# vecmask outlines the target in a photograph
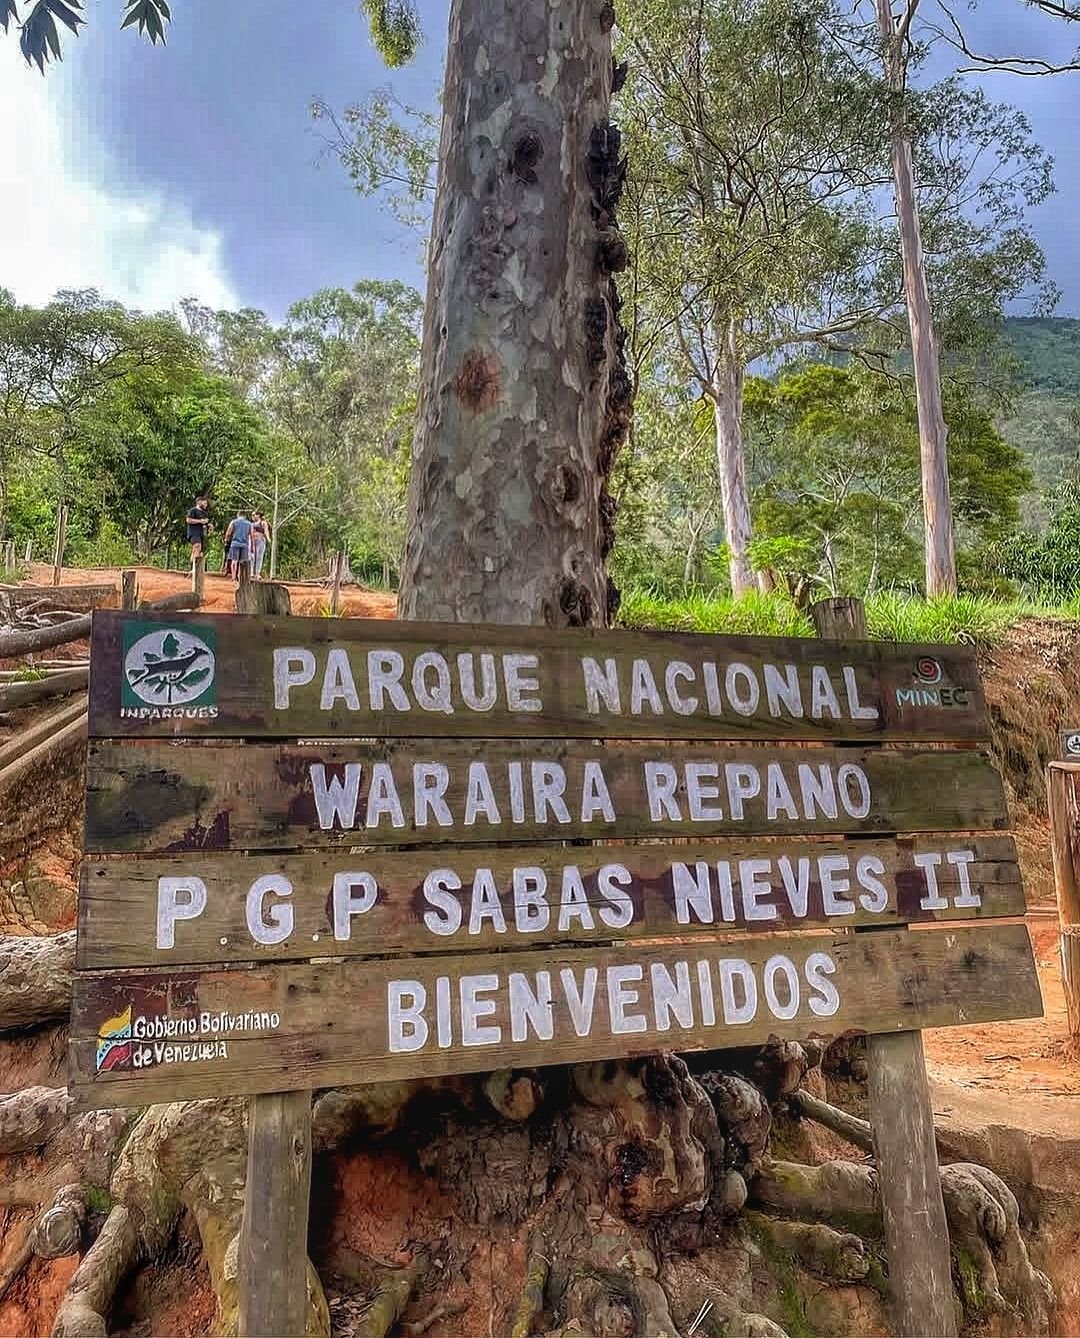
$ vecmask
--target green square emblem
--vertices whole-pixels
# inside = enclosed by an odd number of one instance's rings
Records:
[[[171,713],[193,707],[208,707],[216,704],[216,637],[213,628],[200,626],[197,632],[189,628],[142,620],[129,620],[124,623],[121,693],[121,709],[142,714],[155,709]]]

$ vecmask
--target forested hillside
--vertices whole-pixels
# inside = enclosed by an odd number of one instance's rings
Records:
[[[1000,423],[1004,437],[1023,451],[1034,478],[1033,490],[1022,504],[1023,521],[1030,528],[1043,530],[1051,513],[1046,497],[1073,475],[1080,450],[1080,318],[1014,318],[1005,320],[1005,333],[1008,347],[1017,360],[1024,389],[1015,404],[1014,411]]]

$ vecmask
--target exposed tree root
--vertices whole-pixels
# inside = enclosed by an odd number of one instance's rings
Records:
[[[874,1153],[873,1134],[871,1124],[801,1089],[791,1094],[788,1101],[789,1107],[805,1118],[811,1119],[863,1151]]]
[[[534,1248],[529,1257],[523,1290],[510,1328],[510,1338],[529,1338],[537,1318],[544,1309],[546,1287],[550,1271],[550,1260],[540,1249]]]
[[[755,1073],[779,1104],[869,1152],[873,1141],[867,1123],[789,1084],[803,1077],[804,1049],[778,1046],[739,1058],[741,1073],[697,1072],[673,1056],[584,1065],[542,1075],[521,1072],[365,1087],[323,1094],[314,1109],[314,1141],[322,1153],[355,1140],[387,1139],[438,1187],[438,1200],[466,1232],[505,1240],[527,1231],[533,1242],[514,1298],[493,1296],[491,1320],[463,1321],[462,1335],[483,1337],[480,1324],[519,1338],[545,1333],[566,1338],[686,1338],[782,1338],[801,1329],[840,1333],[852,1313],[884,1324],[881,1296],[867,1282],[880,1266],[880,1214],[874,1168],[854,1161],[811,1165],[767,1156],[773,1113]],[[1,1296],[34,1256],[52,1258],[76,1252],[107,1210],[104,1226],[75,1273],[55,1321],[59,1338],[104,1338],[118,1288],[132,1271],[164,1254],[185,1211],[198,1229],[218,1308],[214,1332],[230,1338],[238,1328],[237,1243],[243,1208],[246,1145],[242,1101],[186,1103],[146,1111],[73,1114],[63,1090],[37,1087],[0,1100],[0,1154],[7,1158],[0,1202],[32,1209],[8,1226]],[[1045,1333],[1052,1298],[1047,1280],[1031,1266],[1020,1230],[1016,1200],[996,1175],[962,1164],[941,1171],[958,1284],[967,1312],[1013,1316],[1025,1336]],[[417,1338],[432,1327],[451,1329],[462,1300],[427,1262],[445,1250],[447,1236],[420,1241],[406,1236],[415,1260],[405,1269],[375,1259],[348,1267],[344,1242],[334,1258],[360,1287],[334,1305],[357,1338],[383,1338],[397,1328]],[[319,1279],[310,1265],[306,1328],[310,1338],[328,1338],[329,1316]],[[401,1324],[419,1287],[432,1293],[423,1319]],[[762,1278],[771,1274],[784,1293],[762,1291]]]
[[[828,1225],[778,1219],[759,1213],[747,1213],[747,1223],[760,1235],[768,1237],[775,1248],[796,1258],[808,1272],[824,1279],[845,1282],[858,1282],[870,1273],[870,1257],[865,1243],[859,1235],[838,1232]]]
[[[33,1086],[14,1094],[0,1096],[0,1155],[10,1155],[43,1147],[50,1139],[69,1119],[71,1102],[66,1089]]]
[[[12,937],[0,939],[0,1033],[16,1031],[66,1018],[70,1014],[75,946],[75,931],[44,937]]]
[[[401,1317],[428,1266],[427,1256],[418,1255],[411,1264],[404,1268],[384,1275],[377,1285],[363,1319],[353,1331],[353,1338],[386,1338]]]
[[[22,1222],[5,1234],[4,1245],[4,1257],[0,1267],[0,1300],[3,1300],[11,1286],[33,1256],[34,1251],[32,1242],[33,1230],[33,1223]]]
[[[1019,1311],[1033,1335],[1048,1332],[1050,1307],[1053,1303],[1053,1290],[1047,1277],[1033,1267],[1019,1229],[1019,1208],[1015,1197],[1003,1181],[986,1167],[958,1162],[942,1168],[941,1179],[947,1219],[965,1307],[975,1311]]]
[[[868,1166],[842,1161],[829,1162],[817,1167],[771,1159],[764,1164],[751,1185],[750,1203],[801,1221],[847,1221],[864,1235],[878,1235],[881,1229],[876,1172]]]
[[[81,1184],[69,1184],[62,1187],[55,1196],[52,1204],[39,1219],[32,1235],[33,1253],[44,1260],[70,1256],[79,1253],[89,1209],[87,1193]]]
[[[54,1322],[51,1338],[107,1338],[108,1330],[107,1319],[117,1288],[140,1258],[140,1234],[133,1212],[124,1205],[117,1205],[112,1209],[100,1234],[72,1277]]]

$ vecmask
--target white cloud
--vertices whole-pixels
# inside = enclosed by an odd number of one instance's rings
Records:
[[[61,288],[97,287],[104,295],[147,310],[167,309],[184,296],[195,296],[214,308],[239,306],[223,258],[221,233],[198,224],[184,205],[159,193],[124,186],[85,130],[85,112],[76,105],[64,67],[51,67],[45,78],[24,66],[15,36],[0,34],[0,237],[0,285],[13,291],[19,301],[40,304]]]

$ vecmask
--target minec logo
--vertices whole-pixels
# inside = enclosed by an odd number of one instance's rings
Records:
[[[124,626],[124,656],[121,689],[121,716],[148,719],[166,718],[177,715],[194,718],[217,716],[215,683],[216,671],[215,636],[209,627],[196,632],[184,628],[155,626],[133,620]]]
[[[99,1028],[96,1058],[96,1068],[99,1073],[130,1066],[132,1056],[132,1007],[130,1003],[123,1012],[104,1021]]]
[[[939,660],[925,655],[919,658],[913,667],[912,676],[913,683],[911,687],[895,689],[896,705],[901,708],[907,707],[949,709],[966,709],[970,704],[970,693],[965,687],[944,686],[944,670]]]

